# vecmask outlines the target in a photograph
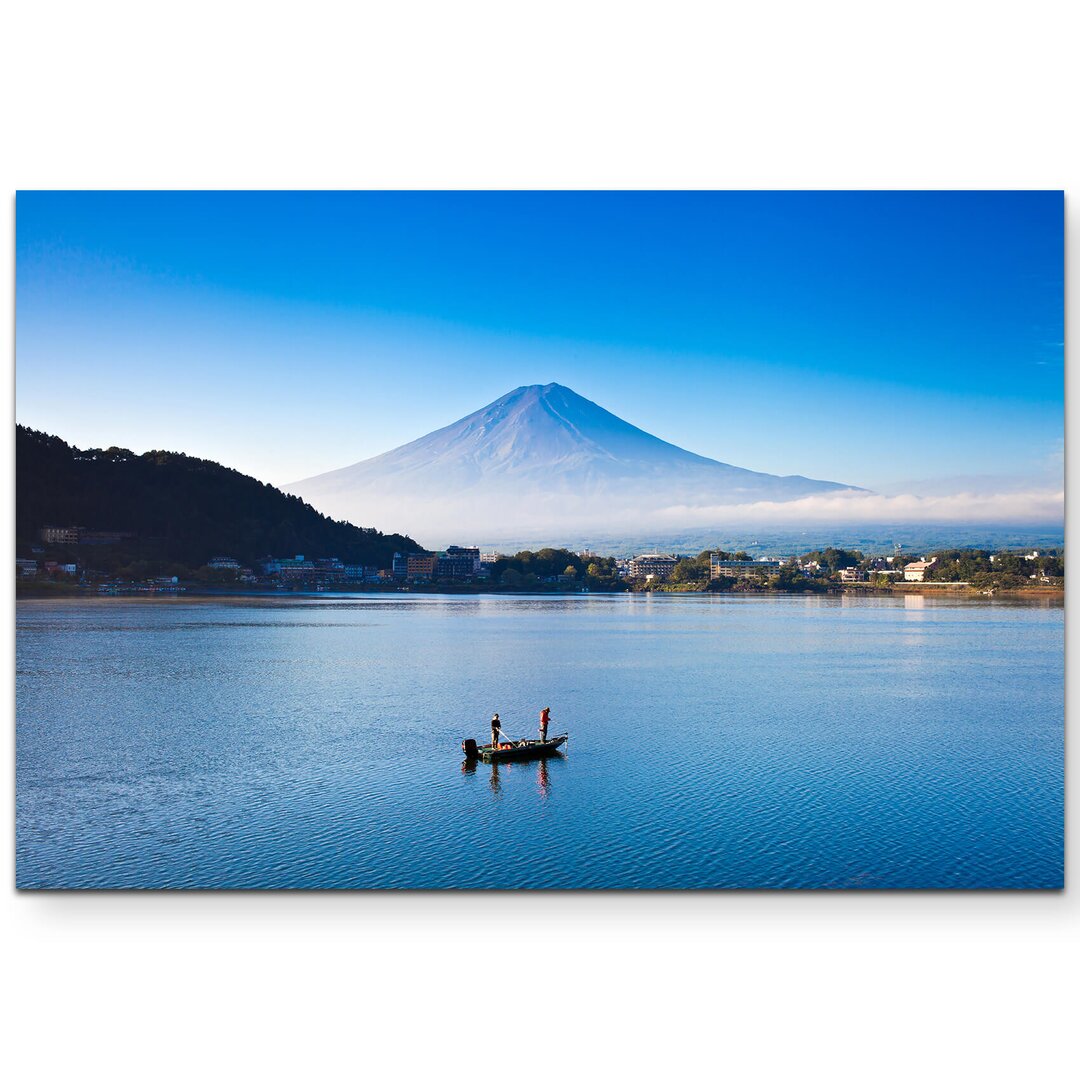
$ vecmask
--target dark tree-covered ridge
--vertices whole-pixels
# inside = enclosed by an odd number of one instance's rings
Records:
[[[37,540],[43,526],[78,526],[91,530],[131,533],[134,537],[119,544],[96,548],[81,543],[77,549],[83,562],[107,564],[135,556],[195,568],[220,555],[233,556],[248,565],[264,555],[290,556],[300,554],[310,559],[337,556],[347,563],[389,568],[394,552],[421,550],[411,538],[329,519],[299,498],[217,463],[175,452],[152,451],[139,455],[122,448],[79,450],[55,436],[16,425],[16,539],[20,554]]]

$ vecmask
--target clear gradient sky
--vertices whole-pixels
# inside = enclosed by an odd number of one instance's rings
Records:
[[[273,483],[285,483],[364,459],[450,423],[520,384],[560,382],[650,432],[695,452],[761,471],[810,475],[889,493],[1060,488],[1064,426],[1063,317],[1063,195],[1059,192],[967,193],[21,193],[17,197],[17,419],[79,445],[174,449],[211,458]]]

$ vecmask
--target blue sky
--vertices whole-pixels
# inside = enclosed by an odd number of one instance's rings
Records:
[[[21,193],[17,197],[17,419],[79,445],[177,449],[220,461],[271,482],[284,483],[363,459],[445,425],[521,384],[561,382],[639,426],[693,451],[749,468],[842,481],[887,493],[1060,488],[1063,430],[1063,198],[1061,192],[817,193]]]

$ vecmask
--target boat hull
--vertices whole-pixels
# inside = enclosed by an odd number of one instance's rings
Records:
[[[538,740],[522,740],[508,747],[494,748],[490,745],[478,747],[478,757],[486,763],[495,763],[504,761],[529,760],[553,756],[568,741],[568,734],[563,734],[544,741]]]

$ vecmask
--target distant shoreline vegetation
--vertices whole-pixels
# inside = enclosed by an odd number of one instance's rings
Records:
[[[1064,560],[1062,551],[1001,551],[950,549],[921,556],[863,556],[860,552],[836,548],[817,550],[783,560],[751,560],[745,553],[711,549],[694,556],[649,554],[625,560],[565,549],[550,548],[495,557],[480,575],[439,577],[437,556],[421,554],[397,560],[395,569],[350,582],[338,560],[315,560],[306,573],[302,561],[288,560],[287,574],[267,573],[245,578],[240,568],[201,568],[192,575],[143,579],[78,575],[76,571],[22,573],[17,583],[18,596],[81,596],[108,593],[135,594],[192,593],[205,595],[332,592],[336,593],[551,594],[593,593],[882,594],[941,591],[950,595],[1041,594],[1064,592]],[[458,562],[477,549],[455,549],[446,561]]]

